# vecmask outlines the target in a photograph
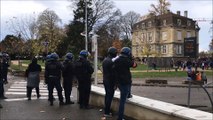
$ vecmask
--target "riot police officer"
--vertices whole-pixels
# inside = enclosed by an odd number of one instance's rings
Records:
[[[131,83],[132,83],[131,78],[131,77],[130,67],[136,67],[137,65],[132,58],[131,49],[127,47],[123,47],[121,50],[121,54],[115,59],[114,63],[114,67],[116,80],[118,83],[118,87],[120,91],[120,102],[119,107],[118,120],[122,120],[123,118],[124,112],[124,108],[127,97],[130,91]]]
[[[62,71],[63,79],[63,84],[65,96],[66,101],[65,104],[74,104],[74,102],[70,100],[71,90],[72,92],[72,86],[74,73],[73,60],[72,62],[73,58],[73,54],[72,53],[68,53],[65,55],[65,59],[63,63],[63,73]]]
[[[58,60],[59,57],[58,56],[56,53],[52,53],[51,55],[51,59],[50,61],[46,63],[45,68],[45,82],[48,86],[48,92],[50,104],[52,107],[53,103],[53,91],[54,87],[56,88],[58,95],[59,101],[59,105],[64,105],[62,91],[61,80],[60,82],[61,77],[62,65]]]
[[[79,96],[79,100],[80,108],[83,109],[81,108],[89,109],[88,103],[89,105],[89,100],[91,88],[91,76],[94,71],[94,69],[93,69],[91,64],[87,59],[88,55],[89,55],[88,51],[84,50],[83,49],[80,53],[78,60],[75,63],[75,73],[76,77],[78,80],[78,86]]]
[[[1,57],[3,57],[1,53],[0,55],[0,99],[6,99],[8,98],[4,96],[4,85],[2,73],[2,65],[3,59],[2,61],[3,58]]]
[[[115,87],[115,78],[113,70],[113,65],[112,58],[116,57],[117,53],[117,49],[114,47],[110,47],[108,50],[108,55],[104,60],[102,64],[103,72],[103,82],[106,94],[105,95],[105,101],[104,116],[106,117],[111,116],[110,113],[110,108],[112,100],[114,95]]]
[[[9,63],[9,55],[7,53],[3,53],[3,57],[2,66],[2,77],[4,84],[7,84],[8,82],[7,78]]]

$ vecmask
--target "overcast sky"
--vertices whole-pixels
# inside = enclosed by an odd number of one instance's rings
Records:
[[[73,18],[73,14],[71,8],[67,7],[72,3],[66,0],[0,0],[1,22],[0,20],[1,25],[0,40],[2,40],[7,34],[11,34],[7,28],[7,21],[8,21],[14,17],[17,17],[31,15],[33,14],[33,12],[37,14],[43,11],[48,8],[55,11],[58,16],[62,19],[62,25],[69,22]],[[171,3],[170,10],[175,14],[177,10],[181,11],[181,15],[183,15],[184,11],[187,10],[188,12],[188,17],[194,19],[200,19],[204,18],[208,21],[199,22],[199,25],[201,29],[200,32],[200,47],[199,45],[200,51],[207,50],[209,49],[209,43],[210,43],[213,32],[212,30],[210,30],[211,25],[210,23],[212,19],[213,15],[212,10],[213,12],[213,1],[211,0],[167,0]],[[133,11],[140,14],[140,15],[144,15],[148,13],[148,11],[150,8],[150,4],[155,3],[153,4],[157,4],[157,0],[113,0],[116,7],[120,9],[122,12],[124,14],[130,11]]]

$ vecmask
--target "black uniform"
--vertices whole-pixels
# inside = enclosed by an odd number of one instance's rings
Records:
[[[115,79],[113,68],[112,56],[111,58],[111,56],[107,56],[109,57],[105,58],[102,64],[103,70],[103,79],[104,87],[106,92],[105,99],[105,114],[108,115],[110,114],[110,108],[112,100],[114,95]]]
[[[9,64],[9,60],[8,62],[7,58],[3,58],[2,69],[2,78],[4,83],[8,83],[7,78],[8,70]]]
[[[63,63],[63,68],[64,66],[62,74],[63,76],[63,84],[65,96],[66,102],[66,104],[72,104],[75,103],[71,101],[70,98],[71,93],[72,89],[72,85],[73,81],[74,71],[73,62],[70,60],[65,60]]]
[[[52,60],[52,61],[46,63],[45,70],[45,83],[48,84],[49,97],[50,105],[53,105],[53,91],[54,87],[56,88],[58,95],[60,103],[60,105],[61,105],[65,104],[63,102],[62,89],[60,81],[61,77],[62,66],[61,63],[56,60]]]
[[[2,75],[2,64],[0,60],[0,98],[3,98],[4,96],[4,89]],[[1,58],[0,57],[0,59],[1,59]]]
[[[94,71],[94,70],[91,65],[89,61],[86,58],[82,57],[78,57],[80,58],[76,61],[75,66],[75,73],[78,80],[79,99],[80,108],[87,108],[88,106],[90,94],[91,88],[91,76]]]

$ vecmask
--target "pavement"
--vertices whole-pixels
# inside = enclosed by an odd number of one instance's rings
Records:
[[[46,87],[47,86],[43,84],[43,81],[41,81],[40,86],[40,92],[41,96],[38,100],[36,97],[36,93],[33,89],[32,96],[32,100],[28,101],[26,97],[26,82],[24,77],[18,77],[10,75],[9,76],[9,84],[5,84],[5,96],[9,99],[0,100],[0,104],[4,107],[0,109],[0,120],[101,120],[103,115],[102,108],[95,107],[91,107],[93,108],[88,110],[86,109],[80,109],[78,104],[77,103],[77,88],[73,86],[72,97],[71,95],[71,100],[75,102],[75,104],[69,105],[59,106],[59,103],[57,97],[57,93],[58,92],[54,91],[54,95],[56,99],[53,106],[50,106],[48,100],[48,92]],[[118,117],[115,115],[111,118],[107,120],[114,120]]]
[[[9,75],[9,84],[5,85],[5,94],[8,99],[0,100],[0,103],[4,106],[0,110],[0,120],[101,120],[103,115],[102,108],[94,107],[89,110],[84,110],[80,109],[77,103],[77,88],[73,87],[72,95],[71,99],[76,103],[72,105],[59,106],[57,98],[53,106],[49,106],[49,104],[47,96],[48,94],[46,86],[43,84],[42,80],[40,84],[41,98],[37,100],[35,90],[33,90],[32,96],[33,96],[31,101],[28,101],[26,97],[26,82],[24,77],[20,77]],[[165,85],[161,84],[146,84],[145,81],[150,78],[136,79],[134,77],[132,88],[131,88],[133,96],[136,95],[149,98],[171,103],[184,106],[187,106],[188,96],[188,84],[182,84],[182,81],[187,78],[173,77],[175,78],[154,78],[160,80],[167,80],[169,83]],[[207,95],[202,88],[196,85],[192,85],[197,87],[192,87],[191,92],[190,107],[193,108],[198,109],[209,112],[212,112],[212,108],[211,103]],[[213,87],[208,87],[207,90],[210,95],[211,99],[213,99]],[[208,82],[211,83],[213,82],[212,76],[208,76]],[[106,120],[116,120],[117,116],[115,113],[112,118]],[[98,86],[103,87],[101,78],[98,82]],[[56,91],[54,91],[55,97],[57,97]],[[126,120],[131,120],[130,118],[126,118]],[[212,84],[209,85],[212,86]]]

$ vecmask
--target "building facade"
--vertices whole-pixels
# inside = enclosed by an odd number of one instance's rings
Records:
[[[195,21],[194,20],[187,17],[187,11],[184,11],[184,15],[182,17],[179,10],[176,14],[168,11],[168,13],[161,15],[157,16],[147,17],[134,25],[133,29],[132,40],[132,52],[134,56],[139,58],[148,57],[161,57],[178,58],[182,58],[187,56],[184,56],[184,40],[185,38],[196,37],[196,53],[198,56],[199,46],[199,28]]]

